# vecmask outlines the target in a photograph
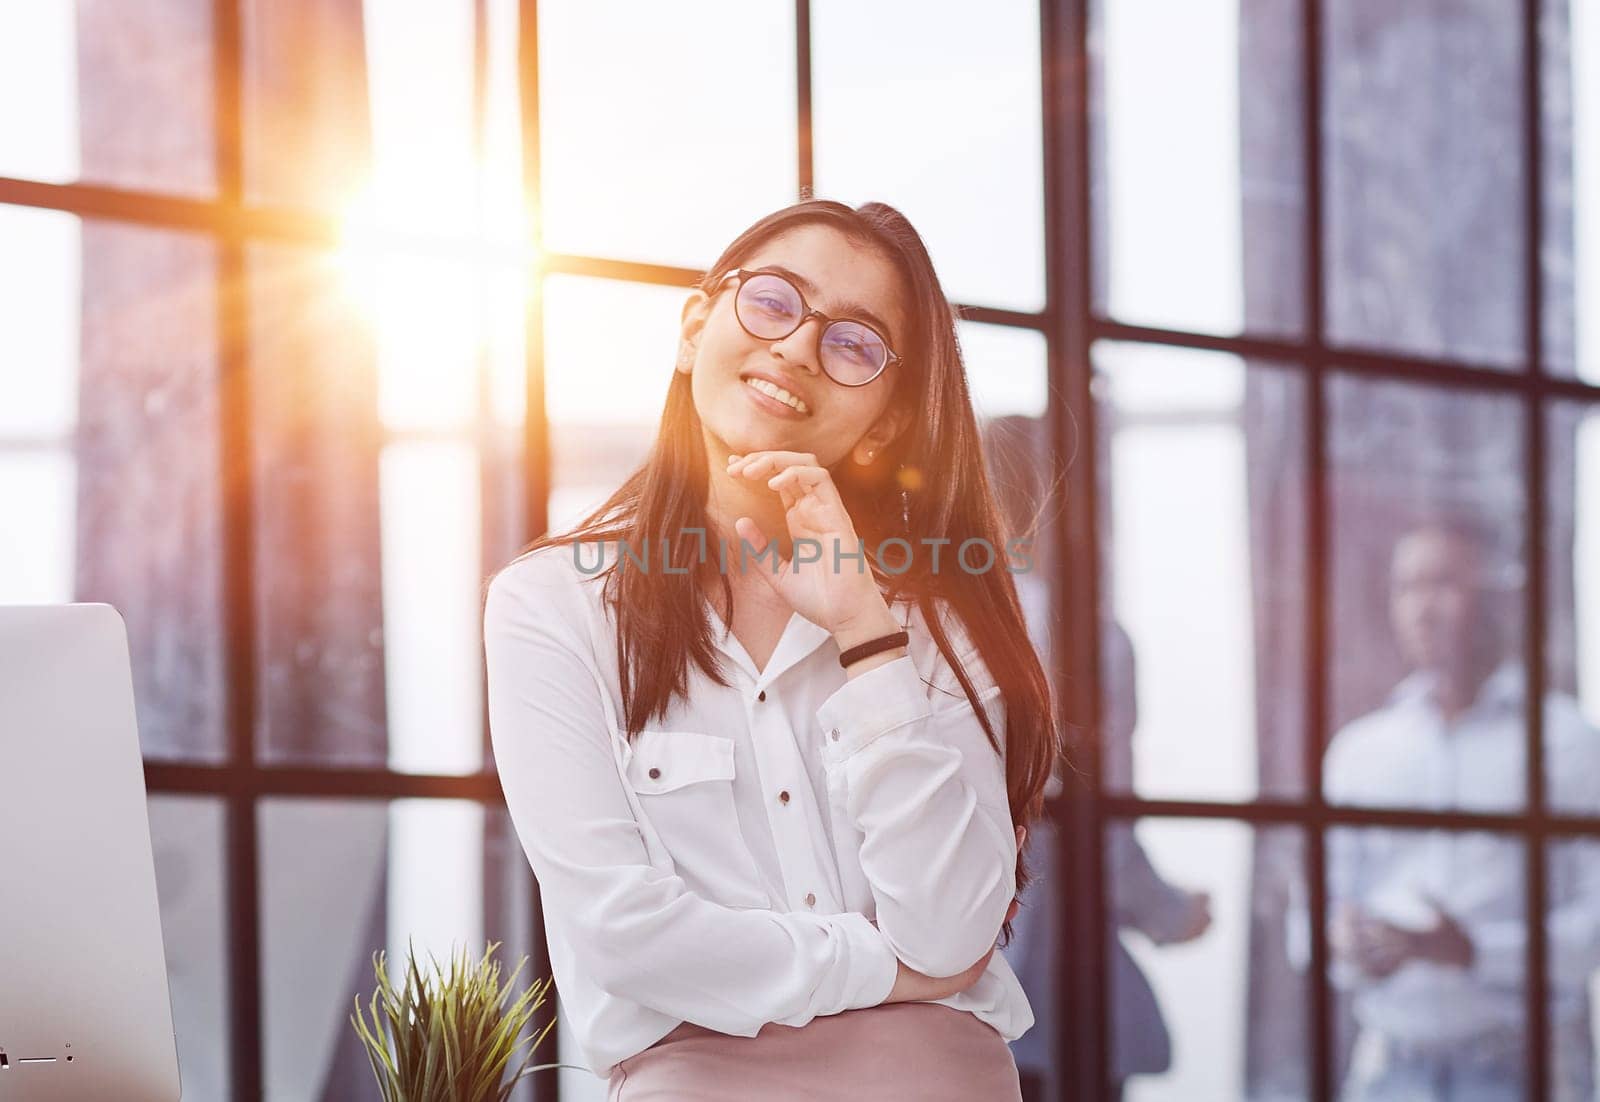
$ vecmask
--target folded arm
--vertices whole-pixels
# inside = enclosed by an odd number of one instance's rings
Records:
[[[876,904],[876,921],[901,961],[929,976],[951,976],[968,968],[992,948],[1015,893],[1016,837],[1010,815],[1003,760],[990,743],[975,711],[941,655],[930,686],[907,655],[854,676],[818,707],[830,800],[861,833],[860,863]],[[999,738],[1005,738],[1005,709],[1000,690],[971,646],[962,651],[957,650]]]

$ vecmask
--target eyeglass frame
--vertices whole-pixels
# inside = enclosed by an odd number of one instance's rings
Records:
[[[786,276],[778,272],[740,267],[728,271],[717,282],[716,287],[719,292],[729,279],[738,277],[741,289],[746,277],[761,275],[781,280],[793,290],[801,305],[801,314],[795,325],[789,332],[778,337],[765,337],[752,333],[739,314],[736,288],[733,310],[735,318],[746,333],[756,339],[770,342],[785,339],[792,335],[813,316],[823,322],[818,337],[818,365],[826,376],[837,385],[853,388],[864,386],[876,381],[890,366],[903,363],[904,359],[894,351],[886,337],[871,323],[852,317],[832,317],[810,306],[801,289]],[[823,363],[821,352],[822,340],[828,328],[836,322],[847,322],[865,327],[880,339],[887,354],[885,361],[871,377],[858,383],[843,382],[832,375]]]

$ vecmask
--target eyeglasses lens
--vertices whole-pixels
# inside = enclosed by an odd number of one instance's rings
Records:
[[[787,336],[797,328],[804,312],[804,303],[798,290],[782,277],[771,274],[755,274],[741,281],[735,303],[738,317],[742,325],[756,337],[775,341]],[[821,365],[832,378],[846,385],[858,385],[872,379],[888,360],[887,346],[874,329],[857,322],[841,320],[830,323],[823,334],[820,346]]]

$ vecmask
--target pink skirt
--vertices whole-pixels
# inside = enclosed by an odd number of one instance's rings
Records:
[[[971,1102],[1020,1100],[1019,1075],[1008,1045],[994,1029],[969,1012],[927,1001],[886,1004],[815,1018],[802,1028],[769,1023],[754,1037],[728,1036],[685,1021],[650,1047],[620,1062],[609,1077],[608,1102],[743,1102],[756,1099],[778,1102],[832,1102],[839,1099]]]

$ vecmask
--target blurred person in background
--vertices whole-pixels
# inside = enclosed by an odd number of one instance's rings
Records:
[[[1516,840],[1483,832],[1353,827],[1330,830],[1327,843],[1330,980],[1351,993],[1357,1036],[1341,1097],[1372,1100],[1522,1099],[1524,1088],[1524,858]],[[1526,692],[1523,660],[1510,649],[1504,625],[1515,622],[1514,589],[1498,566],[1494,534],[1470,517],[1444,512],[1414,520],[1391,550],[1389,603],[1391,626],[1408,671],[1378,709],[1338,730],[1326,751],[1325,788],[1330,804],[1515,813],[1525,804]],[[1552,1098],[1589,1099],[1594,1092],[1587,983],[1600,962],[1600,865],[1578,847],[1558,844],[1548,851],[1548,938]],[[1600,802],[1600,737],[1583,719],[1573,698],[1550,691],[1544,701],[1547,797],[1555,808],[1593,810]],[[1309,954],[1301,936],[1296,955],[1302,966]]]
[[[1131,829],[1109,830],[1106,871],[1111,898],[1106,955],[1112,1016],[1110,1077],[1117,1097],[1131,1075],[1164,1073],[1171,1065],[1171,1041],[1156,994],[1120,935],[1125,930],[1141,933],[1157,946],[1185,943],[1204,935],[1211,922],[1209,894],[1173,886],[1158,873]],[[1061,1088],[1049,1058],[1056,1024],[1054,991],[1057,965],[1053,946],[1059,936],[1058,886],[1052,876],[1059,842],[1053,824],[1044,823],[1030,833],[1031,853],[1041,872],[1014,923],[1016,936],[1004,951],[1017,972],[1035,1012],[1036,1026],[1012,1045],[1028,1101],[1056,1096]],[[1015,576],[1033,645],[1049,670],[1053,659],[1051,623],[1049,529],[1042,518],[1044,449],[1039,444],[1042,421],[1014,414],[985,423],[985,447],[1010,530],[1027,537],[1032,568]],[[1125,786],[1131,778],[1133,739],[1137,722],[1135,653],[1128,633],[1115,620],[1104,619],[1100,635],[1105,701],[1102,747],[1105,777]],[[1059,772],[1046,787],[1047,798],[1061,792]]]
[[[1205,935],[1212,922],[1209,892],[1178,887],[1161,876],[1138,840],[1132,823],[1112,825],[1107,834],[1106,873],[1110,898],[1108,933],[1109,990],[1112,1005],[1111,1076],[1115,1097],[1120,1098],[1131,1076],[1163,1073],[1171,1068],[1171,1040],[1157,995],[1123,940],[1123,931],[1140,933],[1156,946],[1184,944]],[[1106,777],[1131,779],[1133,775],[1132,748],[1138,720],[1136,654],[1127,632],[1116,621],[1107,621],[1101,632],[1106,706],[1104,752]]]

